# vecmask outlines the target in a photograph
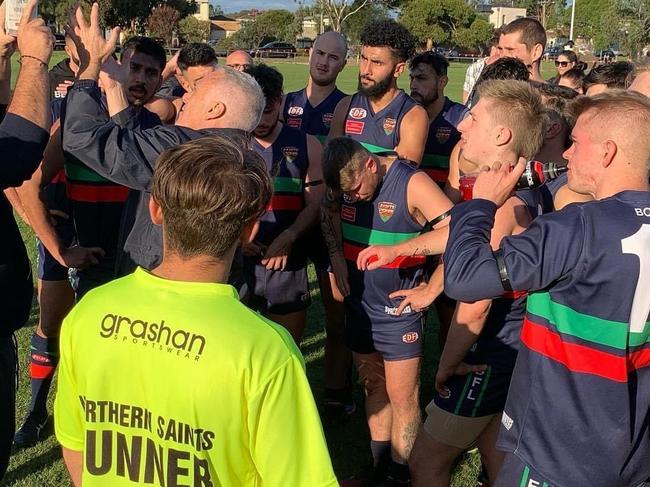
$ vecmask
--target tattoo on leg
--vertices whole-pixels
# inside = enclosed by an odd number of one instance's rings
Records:
[[[404,429],[402,438],[405,444],[405,456],[407,460],[410,456],[414,443],[418,434],[421,423],[419,419],[412,421],[408,423]]]

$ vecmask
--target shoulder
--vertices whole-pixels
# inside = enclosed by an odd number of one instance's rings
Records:
[[[426,111],[423,107],[416,103],[409,108],[407,112],[404,116],[403,121],[409,124],[423,124],[428,127],[428,115]]]

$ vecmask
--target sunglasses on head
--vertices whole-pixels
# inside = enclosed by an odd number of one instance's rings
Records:
[[[556,66],[561,67],[567,67],[569,63],[568,61],[557,61],[556,59],[555,64]]]

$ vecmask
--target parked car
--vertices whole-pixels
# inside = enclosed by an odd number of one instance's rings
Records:
[[[296,56],[296,50],[295,46],[289,43],[277,41],[275,41],[264,45],[250,52],[251,56],[258,58],[292,58]]]
[[[64,50],[65,48],[65,36],[62,34],[54,34],[55,38],[54,50]]]
[[[545,49],[544,53],[544,57],[548,60],[555,60],[559,54],[563,51],[563,47],[555,46],[553,47],[549,47]]]

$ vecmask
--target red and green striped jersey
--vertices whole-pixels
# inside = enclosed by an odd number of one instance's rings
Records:
[[[392,300],[387,296],[396,290],[413,288],[422,281],[425,262],[425,256],[401,257],[388,265],[373,271],[358,271],[356,264],[357,255],[369,245],[393,245],[412,238],[422,233],[423,226],[413,220],[409,212],[407,201],[407,187],[410,179],[417,169],[406,161],[396,160],[390,166],[372,201],[362,201],[353,203],[343,202],[341,206],[341,219],[344,255],[348,263],[349,281],[351,292],[345,303],[353,312],[374,324],[388,321],[420,319],[421,313],[406,313],[401,318],[394,316],[395,309],[399,304],[399,300]]]
[[[409,96],[400,90],[391,102],[379,112],[374,112],[367,97],[358,93],[352,96],[345,122],[344,132],[346,136],[358,141],[371,153],[383,153],[389,151],[393,151],[400,141],[400,129],[403,118],[417,103]]]
[[[457,127],[469,111],[464,105],[452,101],[445,97],[445,102],[442,110],[435,119],[430,121],[429,130],[424,153],[420,169],[424,170],[439,186],[444,187],[448,177],[449,169],[449,160],[452,150],[460,139],[460,134]]]
[[[570,205],[561,211],[541,216],[523,234],[503,239],[501,246],[503,264],[513,288],[529,291],[526,316],[522,327],[520,348],[503,417],[503,426],[498,445],[500,449],[512,452],[559,487],[583,486],[606,487],[638,486],[650,476],[650,282],[650,193],[638,191],[624,191],[610,198],[588,203]],[[483,199],[457,206],[452,213],[450,238],[445,255],[445,291],[456,299],[474,300],[492,296],[503,290],[497,264],[488,242],[495,206]]]

